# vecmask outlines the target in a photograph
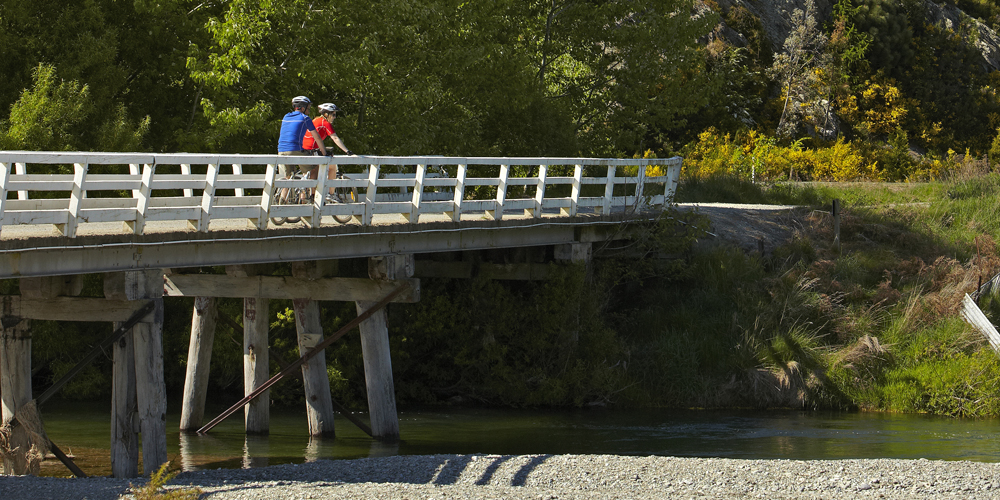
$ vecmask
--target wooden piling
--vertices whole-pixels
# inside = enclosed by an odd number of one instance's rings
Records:
[[[203,423],[204,413],[210,370],[210,363],[218,314],[215,297],[195,297],[194,305],[185,380],[180,423],[180,431],[196,431]]]
[[[132,327],[132,338],[135,367],[136,417],[141,435],[143,474],[150,475],[168,460],[166,445],[166,395],[163,366],[162,330],[163,326],[163,272],[159,268],[139,271],[107,274],[104,279],[104,290],[106,298],[132,300],[150,300],[153,304],[153,311]],[[112,449],[125,443],[112,443]]]
[[[148,476],[156,471],[164,463],[168,461],[166,445],[166,395],[163,362],[162,333],[164,317],[163,294],[163,273],[159,269],[126,273],[126,292],[130,300],[152,299],[155,307],[153,313],[133,327],[133,351],[135,355],[135,365],[138,418],[142,442],[143,474]]]
[[[310,436],[318,436],[331,437],[335,436],[334,414],[324,351],[320,352],[303,364],[301,368],[305,394],[307,418]],[[310,351],[324,340],[320,318],[318,302],[307,299],[295,299],[293,303],[295,316],[300,357]]]
[[[314,348],[284,368],[277,374],[269,379],[256,390],[245,397],[197,431],[202,434],[206,433],[234,413],[239,409],[258,397],[276,383],[291,374],[293,370],[299,369],[301,365],[358,326],[401,294],[409,289],[410,284],[404,281],[400,286],[391,292],[380,301],[375,303],[371,308],[360,314]]]
[[[112,473],[115,478],[127,478],[139,476],[138,461],[138,448],[137,401],[135,367],[134,344],[131,334],[127,334],[113,344],[112,408],[111,423],[111,463]],[[121,322],[114,322],[116,330],[121,326]]]
[[[368,398],[370,419],[373,436],[383,441],[397,441],[399,437],[399,427],[395,401],[389,345],[386,312],[384,307],[359,325]],[[358,301],[356,306],[359,313],[371,308],[374,303]]]
[[[269,324],[269,299],[265,297],[245,297],[243,313],[244,341],[244,394],[249,395],[269,379],[269,344],[268,340]],[[269,391],[265,391],[244,407],[245,433],[250,434],[269,434]],[[233,265],[225,267],[227,275],[239,278],[255,277],[260,271],[260,265]]]
[[[399,430],[398,415],[396,409],[389,344],[386,309],[383,307],[359,324],[369,406],[369,412],[373,436],[384,441],[391,442],[399,440]],[[376,280],[393,280],[411,277],[414,271],[414,259],[412,254],[378,257],[369,259],[369,277]],[[371,308],[375,303],[366,301],[356,301],[356,306],[359,313]]]
[[[265,298],[244,298],[244,383],[245,395],[249,395],[269,379],[268,335],[269,323],[268,318],[269,300]],[[269,430],[269,391],[264,391],[261,395],[245,406],[245,430],[247,434],[267,434]]]
[[[28,404],[32,399],[31,374],[31,343],[30,320],[6,319],[3,322],[14,323],[4,325],[0,334],[0,404],[3,423],[9,423],[15,416],[16,411],[22,406]],[[4,473],[8,475],[24,475],[30,472],[26,453],[19,453],[14,457],[4,457],[3,461]],[[24,426],[17,426],[13,429],[9,444],[9,448],[19,447],[23,450],[30,448],[31,444],[28,434]]]

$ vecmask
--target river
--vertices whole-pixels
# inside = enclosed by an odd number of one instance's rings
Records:
[[[400,454],[606,454],[778,459],[915,458],[1000,462],[1000,419],[959,419],[922,415],[836,412],[776,411],[646,410],[493,410],[438,407],[400,411],[401,442],[392,446],[374,441],[338,414],[336,439],[309,439],[303,409],[272,410],[270,436],[249,438],[242,433],[242,412],[236,414],[204,436],[175,433],[180,415],[168,413],[168,454],[181,469],[234,468],[305,462],[320,459],[339,459]],[[109,475],[109,404],[63,401],[44,406],[42,413],[48,435],[64,452],[71,453],[84,471],[92,475]],[[57,460],[45,460],[42,475],[66,476],[67,472]],[[210,409],[206,420],[219,412]]]

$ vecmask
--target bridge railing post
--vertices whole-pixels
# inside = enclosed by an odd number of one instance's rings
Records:
[[[502,220],[504,209],[504,204],[506,200],[510,166],[505,164],[501,164],[499,173],[497,191],[495,199],[495,208],[491,211],[487,211],[487,215],[494,220]]]
[[[540,164],[539,167],[538,179],[534,199],[534,209],[531,213],[534,218],[541,218],[543,209],[543,202],[545,197],[546,187],[546,182],[548,169],[548,165],[544,164]]]
[[[4,163],[0,162],[0,229],[2,229],[2,224],[6,202],[10,172],[10,163]]]
[[[416,168],[413,191],[410,204],[410,209],[409,213],[404,215],[412,225],[419,221],[421,207],[421,203],[423,195],[423,186],[427,168],[426,164],[418,164]]]
[[[453,222],[461,222],[461,217],[463,210],[462,204],[464,199],[465,191],[465,184],[467,172],[467,163],[461,163],[457,165],[453,202],[452,210],[449,214]]]
[[[616,170],[617,166],[612,165],[607,166],[607,179],[605,189],[604,198],[601,211],[603,215],[608,215],[611,213],[611,209],[613,202]]]
[[[637,213],[643,211],[645,208],[646,202],[644,196],[644,190],[647,165],[641,165],[638,167],[637,180],[635,191],[635,210]]]
[[[374,214],[374,208],[375,204],[377,187],[376,187],[379,174],[379,166],[376,164],[369,165],[368,180],[365,197],[365,211],[362,223],[364,225],[371,225]]]
[[[23,162],[16,162],[15,165],[15,174],[21,176],[26,174],[26,164]],[[29,199],[28,190],[18,190],[18,200],[25,200]]]

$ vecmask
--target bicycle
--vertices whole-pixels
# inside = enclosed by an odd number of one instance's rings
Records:
[[[280,205],[309,204],[312,200],[309,188],[299,187],[294,187],[290,188],[276,188],[272,198],[271,206]],[[276,225],[281,225],[286,222],[291,223],[296,223],[300,221],[302,217],[271,217],[270,221]],[[297,171],[292,175],[291,180],[299,180],[308,179],[308,173],[304,174]],[[284,196],[281,195],[284,191]]]
[[[301,187],[287,188],[284,198],[280,195],[284,189],[276,189],[272,199],[272,205],[311,204],[313,199],[311,188]],[[358,200],[357,187],[336,187],[333,194],[326,194],[325,203],[353,203]],[[291,223],[298,223],[302,217],[270,217],[271,221],[276,225],[281,225],[286,222]],[[339,224],[347,224],[352,219],[352,215],[334,215],[333,217]],[[308,173],[295,172],[290,180],[298,180],[309,179]],[[343,174],[338,171],[336,179],[344,179]]]
[[[357,188],[353,187],[339,186],[334,189],[333,195],[329,194],[325,197],[326,203],[355,203],[358,199]],[[334,219],[341,224],[347,224],[354,217],[350,215],[333,215]],[[343,174],[338,170],[336,177],[339,180],[345,178]]]

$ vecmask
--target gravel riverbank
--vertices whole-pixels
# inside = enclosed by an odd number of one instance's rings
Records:
[[[1000,497],[1000,464],[974,462],[881,459],[818,461],[755,460],[595,455],[435,455],[427,456],[399,456],[350,460],[326,461],[238,470],[214,470],[182,473],[171,482],[171,487],[192,486],[201,488],[205,494],[202,498],[221,499],[289,500],[315,498],[456,499],[489,498],[519,499],[702,498],[833,499],[851,498],[934,499],[942,498],[989,499]],[[118,498],[129,487],[129,481],[106,478],[72,479],[0,476],[0,500],[82,499],[99,500]]]

